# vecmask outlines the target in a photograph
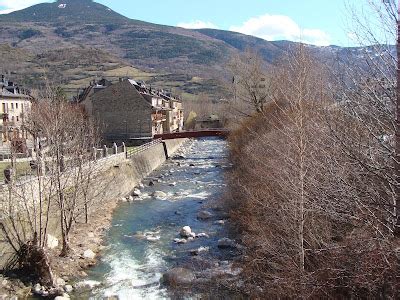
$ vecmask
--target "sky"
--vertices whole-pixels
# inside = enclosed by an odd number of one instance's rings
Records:
[[[361,10],[366,0],[222,0],[152,0],[150,5],[142,0],[94,0],[130,18],[159,24],[191,28],[211,28],[234,31],[259,37],[268,40],[283,40],[300,41],[320,46],[334,45],[345,46],[353,46],[358,44],[353,37],[352,27],[349,23],[349,7],[354,6]],[[0,0],[0,14],[24,8],[42,2],[54,2],[50,0]]]

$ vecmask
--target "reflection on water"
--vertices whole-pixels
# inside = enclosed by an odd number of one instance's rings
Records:
[[[197,219],[198,212],[211,200],[218,199],[221,195],[225,186],[223,175],[223,169],[227,167],[226,154],[226,141],[212,138],[195,140],[183,159],[171,159],[148,178],[143,181],[145,188],[141,190],[143,194],[133,203],[123,203],[116,210],[113,217],[113,225],[109,231],[105,241],[106,247],[102,254],[102,258],[99,264],[89,272],[89,280],[80,283],[91,285],[90,299],[100,299],[111,296],[116,296],[120,299],[169,299],[166,288],[159,283],[163,273],[170,268],[183,263],[191,258],[190,250],[202,247],[210,251],[204,251],[204,255],[217,258],[223,258],[223,254],[216,246],[218,239],[224,236],[224,227],[214,219],[203,221]],[[195,233],[205,233],[209,236],[196,239],[192,242],[182,245],[174,244],[173,240],[178,237],[180,229],[186,225],[190,226]],[[158,190],[166,194],[162,197],[155,198],[150,195]],[[154,182],[154,186],[149,186],[150,181]]]

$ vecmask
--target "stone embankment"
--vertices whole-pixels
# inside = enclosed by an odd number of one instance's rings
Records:
[[[141,181],[153,171],[160,166],[181,147],[190,140],[184,139],[177,140],[169,140],[155,145],[145,151],[127,159],[125,153],[114,155],[97,161],[96,174],[91,184],[89,192],[90,196],[93,200],[88,224],[78,221],[72,231],[70,238],[70,245],[73,250],[71,256],[64,258],[59,256],[61,244],[58,243],[59,230],[55,228],[51,231],[49,236],[51,241],[48,252],[57,284],[56,289],[59,299],[66,299],[73,288],[71,281],[76,277],[87,277],[85,270],[96,263],[99,254],[103,248],[102,240],[111,223],[113,212],[120,200],[133,201],[135,196],[139,194],[142,187]],[[26,296],[27,290],[39,296],[46,296],[52,291],[34,282],[24,285],[18,280],[11,280],[3,279],[0,283],[0,299],[7,299]]]

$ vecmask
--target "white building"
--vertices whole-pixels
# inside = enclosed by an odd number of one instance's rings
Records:
[[[12,145],[14,146],[17,152],[25,152],[27,144],[28,134],[24,127],[27,113],[31,107],[31,97],[28,91],[23,89],[14,83],[7,80],[3,74],[0,80],[0,111],[1,115],[0,122],[0,128],[1,134],[0,145],[3,146],[3,152]]]

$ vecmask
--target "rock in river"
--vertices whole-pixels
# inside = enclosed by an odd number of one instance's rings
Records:
[[[192,231],[190,227],[189,226],[185,226],[181,229],[180,234],[180,236],[186,238],[192,237]]]
[[[195,276],[193,272],[191,270],[183,268],[173,268],[165,273],[163,276],[163,282],[168,285],[173,286],[182,285],[186,285],[190,284],[195,280]]]
[[[140,190],[138,189],[134,189],[133,194],[132,192],[133,196],[134,196],[138,197],[139,196],[142,194]]]
[[[183,239],[175,238],[174,241],[174,243],[179,244],[185,244],[189,241],[187,239]]]
[[[198,255],[203,252],[207,252],[209,251],[209,247],[202,247],[204,246],[200,247],[196,249],[190,250],[190,253],[193,255]]]
[[[218,240],[218,247],[223,249],[230,248],[236,248],[236,244],[235,241],[232,240],[228,238],[223,238]]]
[[[209,219],[213,217],[213,214],[208,211],[204,210],[202,211],[201,211],[197,214],[197,218],[201,220],[205,220]]]
[[[154,198],[165,199],[167,198],[167,194],[165,192],[159,191],[155,191],[152,195]]]

